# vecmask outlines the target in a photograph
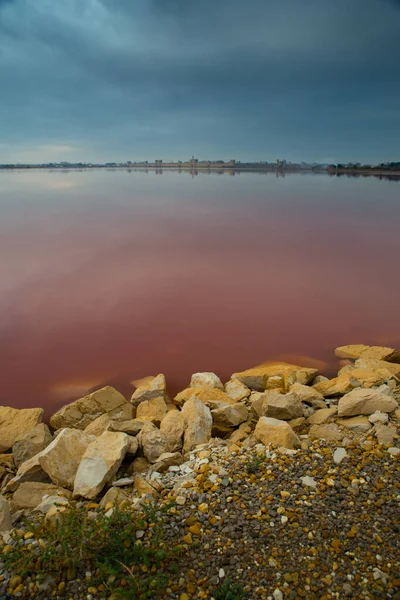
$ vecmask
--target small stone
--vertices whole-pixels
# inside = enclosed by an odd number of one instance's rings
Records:
[[[300,478],[302,482],[302,484],[306,487],[310,487],[314,489],[315,489],[317,485],[317,483],[314,478],[313,478],[309,476],[304,476]]]
[[[392,448],[388,448],[388,452],[390,453],[392,457],[395,457],[400,455],[400,448],[394,447],[390,447]]]
[[[343,459],[347,457],[347,453],[345,449],[346,448],[338,447],[333,454],[333,459],[336,464],[340,464],[340,463]]]

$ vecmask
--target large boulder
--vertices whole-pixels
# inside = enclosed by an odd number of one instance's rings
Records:
[[[46,448],[52,442],[52,435],[47,425],[43,423],[38,423],[34,428],[20,436],[13,444],[12,451],[16,466],[20,466],[22,463],[31,458]]]
[[[167,438],[169,442],[169,447],[171,452],[174,452],[182,448],[184,431],[185,429],[185,421],[181,411],[171,411],[166,414],[161,422],[160,426],[160,430]]]
[[[183,449],[185,453],[189,451],[198,445],[207,443],[211,437],[212,425],[212,417],[210,409],[202,401],[195,397],[185,402],[185,403],[182,409],[182,414],[184,418],[185,424],[184,442]]]
[[[268,390],[263,393],[257,392],[253,392],[250,397],[251,405],[253,412],[259,417],[264,416],[282,420],[289,420],[303,417],[304,407],[296,394],[292,393],[283,394],[275,390]]]
[[[38,424],[42,422],[43,414],[44,410],[40,408],[18,409],[6,406],[0,406],[0,453],[10,449],[19,438],[33,429]]]
[[[210,386],[221,390],[225,389],[219,377],[215,373],[209,372],[200,372],[192,375],[190,383],[190,387]]]
[[[18,489],[14,494],[12,498],[11,505],[12,510],[15,511],[23,509],[34,509],[40,504],[45,496],[53,496],[57,495],[70,498],[71,492],[53,484],[34,482],[25,482],[20,485]]]
[[[234,400],[239,402],[250,396],[251,390],[246,386],[238,379],[231,379],[226,383],[224,387],[224,391]]]
[[[310,406],[315,409],[323,409],[327,407],[326,403],[322,394],[312,387],[304,385],[299,383],[294,383],[290,388],[289,392],[296,394],[300,401]]]
[[[166,382],[164,374],[159,374],[156,376],[151,376],[138,380],[132,382],[137,389],[134,392],[131,398],[131,403],[136,407],[142,402],[151,400],[158,397],[167,398]]]
[[[94,421],[92,421],[85,427],[84,432],[89,435],[93,435],[97,437],[101,435],[106,431],[110,429],[113,423],[112,419],[110,417],[106,412],[96,418]]]
[[[282,394],[274,390],[265,392],[265,400],[263,406],[263,416],[269,417],[281,420],[289,420],[298,418],[303,416],[303,404],[295,393]]]
[[[213,426],[222,427],[235,427],[239,425],[243,422],[247,420],[248,416],[248,409],[244,404],[240,403],[235,403],[237,404],[223,406],[219,408],[212,410],[211,413],[213,421]]]
[[[174,402],[179,406],[183,406],[188,401],[192,399],[198,399],[210,408],[218,408],[218,406],[228,404],[233,404],[236,402],[223,391],[213,387],[204,385],[205,386],[193,387],[189,387],[182,391],[175,397]]]
[[[327,381],[319,383],[312,387],[319,392],[325,397],[336,397],[346,394],[356,388],[372,388],[384,384],[394,377],[387,369],[374,370],[355,368],[354,369],[350,368],[337,377]]]
[[[299,439],[289,424],[285,421],[273,418],[265,417],[261,417],[256,426],[254,433],[256,439],[266,445],[271,443],[279,447],[282,447],[290,449],[294,449],[300,447],[300,441]]]
[[[163,397],[160,396],[149,400],[143,400],[138,406],[136,410],[136,419],[144,419],[151,418],[155,424],[159,425],[162,420],[167,413],[168,409],[167,405]]]
[[[355,389],[339,399],[338,408],[338,417],[348,417],[358,415],[368,415],[372,414],[376,411],[380,411],[385,413],[389,413],[399,408],[397,401],[390,395],[378,389]]]
[[[87,446],[86,450],[82,457],[75,477],[73,495],[77,497],[81,496],[88,499],[92,499],[96,498],[106,484],[112,480],[119,468],[125,456],[130,443],[128,434],[106,431]]]
[[[355,361],[355,367],[365,369],[379,371],[383,369],[388,371],[400,380],[400,363],[394,363],[382,360],[375,359],[369,358],[360,358]]]
[[[48,475],[53,483],[57,485],[72,489],[74,485],[75,476],[82,458],[85,453],[87,448],[97,438],[78,429],[74,429],[64,428],[48,447],[39,454],[39,463],[42,468]]]
[[[162,454],[170,451],[170,443],[167,435],[148,422],[142,429],[138,437],[140,447],[141,446],[144,455],[150,463],[155,463]]]
[[[50,422],[51,427],[55,430],[68,427],[84,430],[89,424],[103,414],[107,413],[112,420],[117,421],[123,421],[132,419],[134,417],[132,405],[126,400],[122,394],[112,387],[106,386],[63,407],[51,417]]]
[[[343,358],[356,359],[360,358],[381,360],[396,363],[400,363],[400,352],[394,348],[379,346],[369,346],[362,344],[357,344],[353,345],[350,345],[338,347],[335,351],[336,356]]]
[[[310,383],[318,372],[317,369],[288,364],[289,363],[265,363],[252,368],[232,375],[232,379],[238,379],[252,390],[261,391],[268,389],[268,383],[270,379],[275,377],[283,379],[286,391],[291,385],[297,382],[303,384]]]
[[[12,523],[9,504],[7,500],[4,496],[0,495],[0,534],[8,532],[12,529]]]

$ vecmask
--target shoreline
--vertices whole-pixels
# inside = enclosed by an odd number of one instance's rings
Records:
[[[273,173],[279,175],[304,173],[305,174],[327,174],[333,176],[349,175],[350,176],[391,176],[400,177],[400,170],[370,169],[335,169],[316,167],[318,168],[292,168],[288,167],[282,168],[273,168],[261,166],[243,166],[233,167],[228,165],[222,166],[199,166],[195,168],[190,166],[171,166],[167,165],[160,167],[153,165],[146,165],[142,164],[129,166],[125,165],[105,166],[107,165],[81,166],[13,166],[0,168],[0,172],[21,171],[62,171],[66,172],[71,171],[77,171],[81,172],[86,171],[100,170],[115,171],[121,170],[128,171],[155,171],[161,173],[164,171],[181,172],[224,173],[244,173],[248,172],[265,173]]]
[[[325,378],[315,368],[283,363],[267,363],[233,374],[224,384],[215,373],[193,373],[189,386],[171,398],[163,374],[132,381],[135,390],[129,400],[109,385],[60,408],[50,419],[49,427],[42,422],[43,410],[0,407],[0,594],[40,600],[72,598],[76,600],[164,598],[168,600],[264,600],[352,598],[396,598],[400,569],[396,542],[400,528],[398,506],[400,480],[400,352],[394,348],[357,344],[336,348],[336,357],[347,361],[334,378]]]

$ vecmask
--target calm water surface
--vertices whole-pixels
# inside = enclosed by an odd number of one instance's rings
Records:
[[[108,171],[66,172],[26,171],[0,172],[0,403],[18,407],[40,405],[50,410],[104,383],[115,383],[128,394],[128,382],[135,378],[164,371],[173,390],[186,385],[192,372],[211,369],[226,379],[231,373],[268,359],[285,358],[297,360],[317,359],[326,373],[333,367],[333,349],[336,345],[358,342],[400,345],[400,280],[398,273],[400,253],[400,183],[369,178],[335,178],[324,175],[293,175],[278,178],[273,174],[207,175],[172,172]]]

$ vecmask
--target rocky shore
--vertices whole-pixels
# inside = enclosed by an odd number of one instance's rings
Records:
[[[195,373],[186,389],[170,399],[163,374],[132,382],[136,390],[129,401],[112,387],[104,387],[60,409],[44,424],[42,409],[0,408],[0,600],[19,598],[90,600],[128,598],[145,598],[238,600],[242,598],[281,600],[348,598],[353,599],[400,598],[400,468],[400,351],[387,347],[354,345],[335,349],[343,364],[336,378],[328,379],[312,368],[282,363],[268,363],[235,374],[224,384],[215,373]]]

